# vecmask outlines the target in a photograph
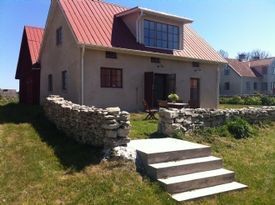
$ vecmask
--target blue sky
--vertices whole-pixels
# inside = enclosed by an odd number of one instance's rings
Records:
[[[245,51],[250,51],[254,49],[259,49],[267,51],[275,57],[275,0],[181,0],[105,0],[111,2],[129,7],[140,6],[193,19],[193,28],[217,50],[222,49],[228,52],[230,57],[235,57],[238,52]],[[18,81],[14,79],[17,63],[23,28],[24,25],[31,25],[44,27],[50,3],[50,0],[0,0],[0,88],[14,88],[18,89]]]

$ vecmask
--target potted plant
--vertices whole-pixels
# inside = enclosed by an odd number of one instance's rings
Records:
[[[178,101],[179,100],[179,96],[175,93],[172,93],[168,95],[168,100],[174,103]]]

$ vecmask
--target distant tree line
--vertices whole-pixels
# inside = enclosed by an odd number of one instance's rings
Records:
[[[250,60],[254,60],[263,59],[271,57],[270,53],[269,52],[258,49],[254,49],[256,50],[253,50],[249,52],[239,52],[237,57],[236,55],[236,59],[249,61]],[[218,51],[218,52],[222,57],[227,58],[229,57],[228,52],[225,51],[221,49],[221,50]]]

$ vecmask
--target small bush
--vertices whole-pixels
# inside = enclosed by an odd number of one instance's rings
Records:
[[[244,98],[244,104],[247,105],[261,105],[262,103],[261,97],[257,96],[252,96]]]
[[[275,105],[275,98],[273,97],[266,96],[262,96],[261,99],[262,105],[268,106]]]
[[[233,97],[228,99],[227,102],[229,104],[244,104],[244,100],[239,96],[235,96]]]
[[[237,139],[245,138],[250,137],[253,133],[253,129],[251,125],[245,120],[240,118],[236,118],[227,122],[226,125],[229,132]]]

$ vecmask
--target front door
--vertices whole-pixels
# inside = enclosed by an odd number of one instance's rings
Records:
[[[153,104],[154,102],[154,107],[158,107],[158,101],[161,100],[166,100],[167,98],[167,91],[166,78],[166,74],[155,74],[154,81],[154,99]]]
[[[191,78],[190,81],[190,99],[189,103],[191,108],[196,108],[200,107],[200,79],[196,78]]]

